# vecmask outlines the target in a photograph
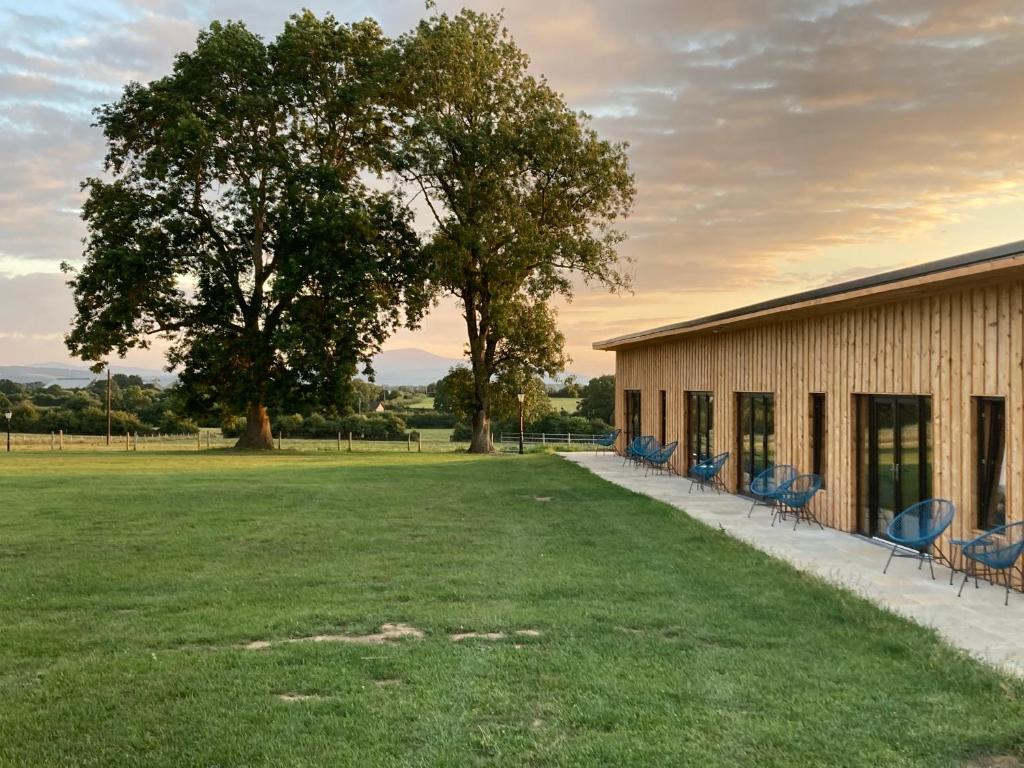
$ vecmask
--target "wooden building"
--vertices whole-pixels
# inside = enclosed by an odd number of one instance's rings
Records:
[[[1024,245],[1022,241],[594,343],[594,348],[616,353],[616,422],[624,430],[620,449],[632,435],[651,434],[663,442],[679,441],[675,468],[683,474],[696,457],[731,452],[722,474],[729,489],[742,494],[750,476],[769,464],[786,463],[824,476],[824,489],[813,502],[816,515],[826,526],[881,537],[897,512],[922,498],[943,497],[953,501],[958,511],[949,534],[960,539],[1024,517]]]

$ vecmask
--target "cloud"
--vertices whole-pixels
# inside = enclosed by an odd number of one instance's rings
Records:
[[[954,226],[976,247],[993,244],[984,230],[968,228],[971,212],[1024,199],[1024,8],[1018,0],[795,0],[649,0],[627,4],[612,0],[483,0],[469,3],[480,10],[505,10],[507,25],[534,64],[574,107],[591,112],[601,135],[627,142],[640,193],[623,253],[635,259],[636,296],[610,299],[603,293],[584,293],[560,314],[575,357],[593,366],[611,363],[586,351],[592,339],[796,290],[848,269],[883,267],[892,243],[926,243],[917,261],[951,254],[935,248],[935,232]],[[0,152],[9,160],[0,166],[0,266],[16,258],[48,270],[80,253],[79,180],[99,169],[103,144],[90,122],[89,107],[114,97],[127,80],[158,77],[211,18],[242,18],[263,35],[274,35],[288,13],[278,2],[227,0],[102,0],[87,10],[68,1],[53,14],[9,13],[0,22]],[[424,13],[420,0],[389,3],[309,3],[313,11],[350,19],[372,14],[394,35],[408,28]],[[459,317],[446,315],[427,324],[420,345],[458,355]],[[457,10],[464,0],[441,1],[442,10]]]

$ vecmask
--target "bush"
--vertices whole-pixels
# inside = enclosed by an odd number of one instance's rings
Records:
[[[416,410],[400,411],[389,411],[402,418],[408,427],[416,429],[439,428],[451,429],[456,426],[457,420],[453,413],[441,413],[435,410]]]

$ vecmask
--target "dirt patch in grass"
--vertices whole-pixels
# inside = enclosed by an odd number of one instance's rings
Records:
[[[293,703],[313,701],[323,701],[329,698],[316,694],[308,694],[293,692],[276,693],[276,697],[283,702]]]
[[[387,623],[380,626],[379,632],[363,635],[341,634],[323,634],[305,637],[281,639],[276,641],[262,640],[253,641],[242,646],[247,650],[262,650],[279,644],[335,642],[368,645],[378,645],[397,640],[409,638],[421,639],[426,635],[423,631],[410,625],[399,623],[393,624]]]
[[[986,756],[974,758],[964,763],[962,768],[1024,768],[1024,763],[1018,757],[1007,755],[1000,756]]]
[[[395,687],[401,685],[401,680],[397,678],[385,678],[381,679],[373,680],[373,684],[377,687]]]
[[[458,642],[469,639],[498,640],[504,639],[508,636],[506,632],[502,631],[481,633],[483,632],[470,631],[466,632],[454,633],[449,635],[449,639],[454,642]],[[521,629],[511,633],[518,636],[538,637],[542,634],[540,630],[532,629]]]

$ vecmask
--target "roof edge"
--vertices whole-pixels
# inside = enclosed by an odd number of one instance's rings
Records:
[[[710,325],[804,302],[836,296],[860,290],[878,287],[917,277],[921,277],[972,265],[1024,255],[1024,239],[1009,243],[856,279],[788,295],[697,318],[634,332],[594,342],[591,347],[596,350],[613,350],[623,345],[643,342],[647,338],[666,335],[674,331],[684,331],[694,327]]]

